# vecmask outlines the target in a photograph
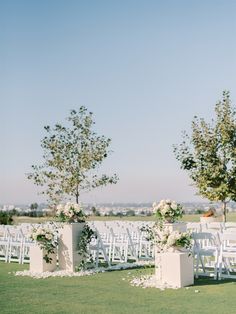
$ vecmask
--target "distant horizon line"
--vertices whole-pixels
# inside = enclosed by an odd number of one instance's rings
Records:
[[[78,203],[80,203],[88,205],[129,205],[133,204],[140,205],[148,205],[153,204],[153,201],[147,202],[106,202],[82,202],[82,201]],[[47,205],[50,203],[46,202],[30,202],[28,203],[0,203],[0,206],[25,206],[30,205],[34,203],[36,203],[39,205]],[[200,204],[198,203],[204,204],[209,203],[207,204],[214,203],[219,203],[222,201],[205,201],[201,200],[203,201],[182,201],[178,203],[181,203],[186,204],[190,203],[195,204]],[[234,203],[234,201],[229,201],[229,203]],[[62,202],[62,203],[66,203],[67,202]],[[68,202],[70,201],[66,201]]]

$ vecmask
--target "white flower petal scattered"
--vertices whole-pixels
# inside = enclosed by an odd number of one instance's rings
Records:
[[[142,262],[130,263],[126,263],[114,265],[110,267],[106,268],[100,267],[100,268],[82,271],[76,272],[72,272],[61,270],[56,271],[52,272],[41,272],[43,273],[32,272],[28,270],[20,271],[18,271],[14,272],[15,276],[24,276],[31,277],[35,279],[43,279],[51,277],[79,277],[93,275],[100,273],[103,273],[107,271],[119,270],[123,270],[135,268],[143,266],[147,266],[154,264],[147,261],[140,261]]]
[[[157,288],[161,290],[170,289],[178,289],[178,287],[169,285],[169,284],[158,281],[156,276],[154,275],[143,275],[145,276],[137,277],[136,277],[130,281],[130,283],[133,287],[134,286],[145,288]]]

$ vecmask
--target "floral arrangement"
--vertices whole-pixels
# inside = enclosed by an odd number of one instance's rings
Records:
[[[55,228],[51,225],[50,228],[41,226],[32,228],[30,232],[30,237],[34,242],[35,240],[40,247],[40,248],[46,251],[46,253],[43,258],[46,262],[47,263],[51,263],[52,259],[49,254],[54,254],[56,250],[58,244],[57,235],[57,229]]]
[[[80,205],[76,203],[69,202],[65,204],[66,205],[61,204],[57,206],[56,215],[57,218],[62,222],[71,222],[69,223],[76,222],[83,222],[85,223],[83,227],[82,233],[79,238],[77,244],[78,254],[81,255],[82,259],[81,263],[78,266],[78,270],[82,270],[81,269],[85,270],[87,267],[89,262],[93,262],[92,256],[90,256],[88,248],[88,245],[91,241],[93,237],[96,237],[95,233],[85,221],[86,216],[83,211],[81,206]]]
[[[81,206],[78,204],[70,202],[69,202],[65,204],[66,205],[61,204],[57,206],[56,215],[57,218],[62,222],[85,222],[85,217],[86,217],[83,211]]]
[[[152,226],[146,226],[141,229],[146,235],[146,240],[150,241],[152,245],[156,245],[158,249],[159,252],[165,252],[184,249],[190,251],[192,247],[192,236],[190,232],[181,232],[177,230],[173,231],[170,231],[170,229],[157,222]]]
[[[172,223],[182,217],[183,213],[182,206],[174,201],[168,200],[161,200],[159,204],[158,205],[155,201],[153,204],[153,211],[159,220],[163,222],[167,222]]]
[[[192,238],[190,233],[186,232],[174,231],[171,232],[166,228],[162,230],[158,229],[156,233],[156,236],[155,241],[160,252],[164,252],[173,251],[176,249],[178,250],[180,249],[191,250],[192,246]]]

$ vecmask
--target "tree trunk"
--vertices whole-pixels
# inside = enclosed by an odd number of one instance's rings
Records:
[[[80,195],[76,194],[76,202],[78,205],[79,201],[79,196]]]
[[[77,185],[76,190],[76,203],[79,204],[79,185]]]
[[[222,203],[223,215],[223,222],[226,222],[226,218],[227,208],[226,209],[227,202],[223,201]]]

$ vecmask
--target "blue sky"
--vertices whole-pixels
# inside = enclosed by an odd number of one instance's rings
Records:
[[[236,23],[236,1],[149,1],[55,1],[11,1],[0,1],[0,140],[1,144],[0,183],[0,203],[26,203],[43,200],[37,193],[39,189],[26,179],[25,173],[29,172],[31,164],[39,164],[42,160],[40,141],[44,134],[43,125],[63,122],[70,109],[84,105],[94,113],[97,132],[112,138],[113,153],[106,161],[101,170],[107,173],[115,172],[121,177],[117,185],[90,192],[81,196],[81,201],[100,202],[122,201],[149,202],[167,197],[181,201],[200,200],[185,173],[180,169],[172,151],[172,144],[181,142],[181,130],[189,130],[194,115],[210,119],[214,114],[214,105],[220,98],[224,89],[230,90],[232,99],[235,104],[236,92],[236,43],[235,39]]]

